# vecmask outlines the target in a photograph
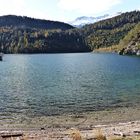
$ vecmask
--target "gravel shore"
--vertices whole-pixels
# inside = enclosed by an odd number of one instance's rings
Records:
[[[11,123],[7,124],[2,121],[0,123],[0,133],[1,137],[7,140],[12,137],[12,140],[18,140],[22,139],[29,140],[33,139],[36,140],[70,140],[72,139],[71,134],[76,131],[78,130],[80,133],[83,139],[85,139],[85,140],[94,138],[98,131],[100,130],[104,136],[105,135],[107,138],[116,137],[135,137],[140,136],[140,109],[136,108],[117,108],[119,109],[115,109],[104,111],[91,112],[78,114],[74,114],[58,116],[41,117],[35,118],[26,118],[25,121],[20,122],[16,123]],[[29,119],[27,124],[26,119]]]

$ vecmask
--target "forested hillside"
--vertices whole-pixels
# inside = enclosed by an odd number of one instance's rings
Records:
[[[8,16],[1,16],[0,19],[0,27],[16,27],[29,28],[44,29],[54,29],[52,30],[57,29],[59,29],[64,30],[71,29],[74,27],[70,25],[62,22],[55,21],[43,20],[26,17],[18,16],[10,15],[6,15]]]
[[[120,41],[127,35],[129,31],[135,27],[140,21],[140,11],[134,11],[132,12],[127,12],[115,17],[98,22],[93,24],[87,25],[80,29],[74,28],[70,25],[60,22],[42,20],[25,17],[13,16],[6,16],[0,17],[0,49],[5,53],[58,53],[67,52],[65,53],[74,52],[89,52],[95,49],[106,47],[106,48],[111,46],[118,45]]]
[[[98,48],[107,47],[114,45],[117,45],[121,39],[123,39],[131,29],[133,29],[135,25],[139,22],[140,22],[140,11],[132,11],[134,12],[130,12],[124,13],[118,16],[102,21],[92,24],[84,26],[81,31],[81,34],[83,34],[91,49],[93,50]]]
[[[28,28],[21,28],[5,27],[1,27],[0,30],[0,41],[1,51],[3,51],[5,53],[59,53],[66,52],[64,53],[73,52],[87,52],[91,51],[87,46],[84,38],[78,32],[69,30],[64,32],[65,31],[55,30],[40,30]]]
[[[1,51],[5,53],[48,53],[77,52],[87,52],[91,51],[86,44],[85,40],[82,35],[80,35],[78,31],[74,31],[71,29],[74,29],[73,26],[69,25],[65,23],[52,21],[42,20],[25,17],[17,16],[4,16],[0,17],[0,51]]]

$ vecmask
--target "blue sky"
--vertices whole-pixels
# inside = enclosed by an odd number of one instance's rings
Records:
[[[64,21],[65,22],[72,21],[76,18],[82,16],[100,16],[106,14],[114,14],[117,12],[123,12],[135,10],[139,10],[140,8],[140,0],[0,0],[0,15],[8,15],[6,14],[18,15],[27,16],[37,18],[52,20]]]

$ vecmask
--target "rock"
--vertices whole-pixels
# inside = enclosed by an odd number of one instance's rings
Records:
[[[45,130],[45,128],[43,127],[41,127],[41,130]]]
[[[132,132],[140,134],[140,130],[135,130]]]
[[[114,135],[124,137],[126,137],[126,135],[121,132],[115,132]]]
[[[131,122],[129,123],[134,124],[136,122]]]
[[[115,128],[111,129],[114,131],[115,131]]]
[[[124,48],[118,52],[119,55],[123,55],[124,53],[125,48]]]
[[[124,48],[117,53],[120,55],[135,55],[140,56],[140,49],[137,48],[139,47],[133,46],[126,46],[128,47]]]
[[[129,49],[131,48],[126,48],[124,51],[124,55],[135,55],[136,54],[133,48]]]
[[[138,50],[136,54],[138,56],[140,56],[140,50]]]

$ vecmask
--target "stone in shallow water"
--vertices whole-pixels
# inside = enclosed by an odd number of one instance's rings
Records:
[[[140,50],[138,50],[136,54],[138,56],[140,56]]]

